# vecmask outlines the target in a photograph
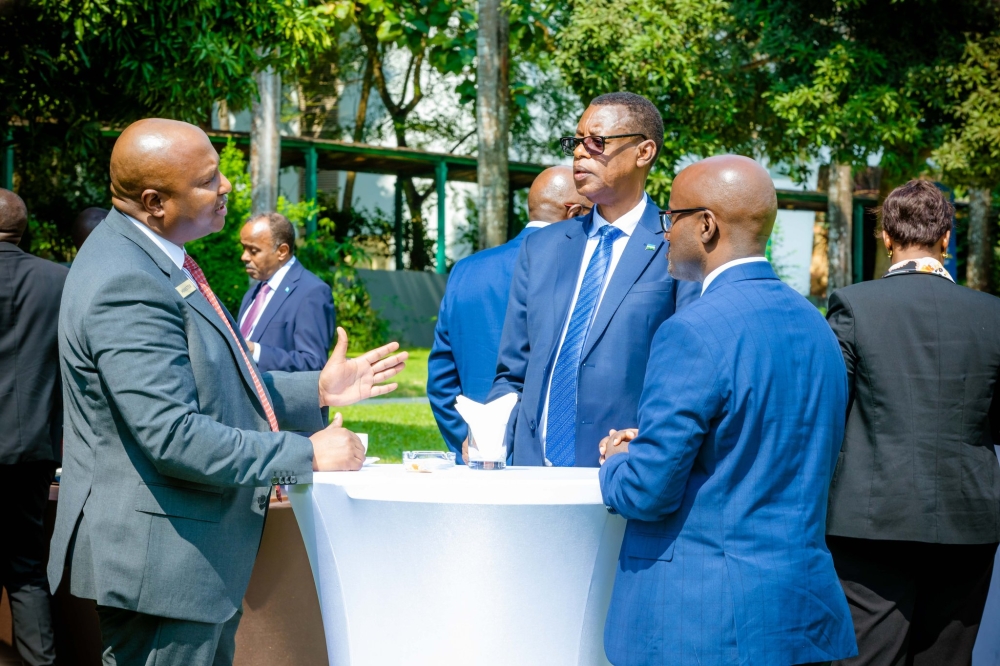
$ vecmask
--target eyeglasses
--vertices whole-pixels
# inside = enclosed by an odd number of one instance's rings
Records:
[[[576,146],[582,144],[588,153],[592,156],[604,154],[606,141],[612,139],[634,137],[640,137],[644,140],[648,139],[644,134],[638,133],[632,133],[630,134],[625,134],[606,136],[595,135],[583,137],[572,137],[568,136],[560,138],[559,142],[565,154],[571,156],[574,154]]]
[[[668,210],[659,210],[659,220],[662,233],[669,233],[673,224],[672,216],[692,213],[697,212],[708,211],[709,209],[705,207],[697,207],[693,208]]]

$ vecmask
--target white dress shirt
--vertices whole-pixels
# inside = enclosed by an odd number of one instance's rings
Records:
[[[609,223],[599,212],[599,206],[594,207],[593,216],[594,221],[586,243],[574,291],[560,337],[553,365],[553,371],[558,360],[572,314],[576,304],[588,264],[597,248],[600,239],[599,231],[604,225],[612,224],[623,232],[613,243],[610,261],[601,290],[594,308],[593,318],[599,310],[601,302],[619,261],[632,234],[635,230],[647,206],[647,197],[644,195],[638,204],[613,223]],[[540,441],[544,457],[546,444],[547,422],[551,385],[551,372],[547,384],[540,428]],[[550,462],[545,458],[545,464],[550,467]]]
[[[529,221],[525,226],[525,228],[540,228],[548,226],[551,223],[543,221]]]
[[[752,257],[747,257],[730,261],[718,267],[707,275],[702,284],[702,288],[701,295],[703,295],[710,284],[716,278],[723,272],[728,269],[739,265],[758,262],[768,262],[767,258],[763,256],[756,256]]]
[[[265,296],[263,304],[257,313],[251,327],[249,335],[252,336],[255,328],[273,296],[277,291],[281,283],[291,267],[297,261],[293,255],[290,260],[276,271],[267,282],[270,287],[269,293]],[[259,362],[260,350],[260,346],[255,343],[252,355],[256,363]],[[250,305],[238,323],[241,328],[252,307],[252,300]]]
[[[186,251],[183,246],[174,243],[160,236],[153,231],[146,225],[125,213],[121,213],[128,219],[171,259],[172,262],[186,274],[194,283],[194,279],[184,266]]]

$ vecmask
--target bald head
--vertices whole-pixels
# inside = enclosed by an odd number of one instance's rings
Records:
[[[110,168],[112,199],[114,206],[150,227],[154,232],[179,245],[222,229],[226,212],[226,196],[231,189],[230,183],[219,170],[219,157],[206,134],[196,126],[179,121],[152,118],[138,121],[127,128],[118,138],[113,149]]]
[[[83,243],[91,233],[104,219],[108,215],[109,210],[97,207],[89,207],[80,212],[72,223],[71,230],[71,235],[74,246],[79,250]]]
[[[592,206],[591,202],[577,192],[572,168],[567,166],[555,166],[545,170],[536,177],[528,193],[528,213],[530,221],[558,222],[587,212]]]
[[[682,170],[673,181],[670,200],[670,210],[704,208],[708,210],[671,216],[673,225],[669,234],[671,274],[682,279],[699,281],[717,267],[734,259],[763,255],[776,218],[777,204],[775,188],[768,172],[753,159],[737,155],[721,155],[705,159]]]
[[[0,188],[0,242],[9,242],[15,245],[19,243],[27,225],[27,212],[26,207],[22,199],[12,191]]]

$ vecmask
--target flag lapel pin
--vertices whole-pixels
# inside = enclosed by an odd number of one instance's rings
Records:
[[[286,286],[284,291],[287,293],[290,291],[290,288]]]
[[[646,244],[645,246],[645,250],[650,251],[655,251],[655,245],[651,244]]]

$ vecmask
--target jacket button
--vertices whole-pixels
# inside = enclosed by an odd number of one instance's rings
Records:
[[[295,484],[297,483],[297,479],[295,475],[293,475],[289,477],[288,485],[289,484]]]
[[[271,485],[278,485],[279,483],[279,478],[276,476],[272,476],[271,480],[270,481]]]

